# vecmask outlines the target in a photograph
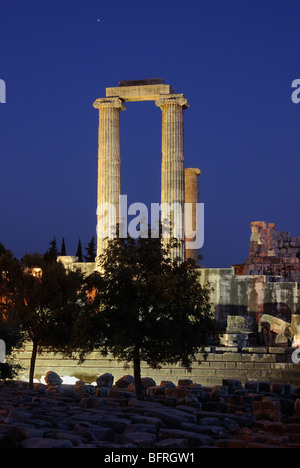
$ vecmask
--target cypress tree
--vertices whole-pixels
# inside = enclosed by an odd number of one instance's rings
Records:
[[[50,246],[49,248],[44,255],[44,261],[49,264],[54,263],[56,263],[56,260],[59,255],[59,252],[57,248],[56,238],[54,237],[53,241],[50,242]]]
[[[67,254],[66,255],[66,250],[65,239],[63,238],[62,240],[61,251],[60,255],[62,256],[66,256]]]
[[[81,262],[83,262],[83,258],[82,249],[81,240],[79,239],[76,255],[78,257],[78,261]]]
[[[95,262],[96,252],[96,247],[94,235],[86,248],[85,248],[87,255],[84,256],[85,261],[88,262]]]

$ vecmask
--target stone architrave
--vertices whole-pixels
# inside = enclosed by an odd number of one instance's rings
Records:
[[[170,227],[170,235],[177,238],[182,239],[181,245],[172,249],[171,254],[171,258],[179,257],[181,261],[185,260],[184,221],[185,186],[184,163],[184,124],[183,111],[189,107],[187,100],[182,94],[178,95],[173,94],[166,97],[161,97],[154,102],[162,111],[162,154],[161,177],[161,218],[163,227],[166,220],[171,218]],[[164,241],[168,242],[167,237]]]
[[[98,183],[97,206],[97,258],[104,253],[107,246],[107,238],[105,232],[113,236],[119,217],[119,203],[121,191],[120,178],[120,119],[119,114],[121,110],[126,110],[122,100],[117,97],[113,98],[104,98],[98,99],[94,102],[93,106],[99,110],[98,159]],[[104,222],[104,215],[108,221],[105,225],[105,229],[98,229],[101,222]],[[115,209],[110,211],[109,206]]]

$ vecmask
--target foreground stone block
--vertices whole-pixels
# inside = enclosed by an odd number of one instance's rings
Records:
[[[97,378],[96,381],[98,387],[104,387],[111,388],[113,384],[114,378],[114,376],[110,373],[105,373]]]
[[[209,445],[214,446],[214,441],[210,436],[193,432],[176,429],[172,430],[173,429],[161,429],[159,433],[159,439],[170,439],[174,438],[177,439],[185,439],[187,442],[189,447],[199,447],[203,445]]]
[[[143,448],[147,448],[151,447],[156,443],[157,439],[156,440],[156,435],[148,432],[126,432],[122,435],[121,440],[122,444],[126,444],[130,443],[136,445],[136,447]]]
[[[69,440],[61,439],[43,438],[34,437],[26,439],[21,443],[20,447],[23,448],[48,448],[46,449],[53,448],[72,448],[73,446],[71,441]]]
[[[125,375],[116,381],[116,384],[115,384],[117,388],[127,388],[131,385],[134,385],[134,377],[130,375]]]
[[[280,402],[268,399],[264,399],[263,401],[254,401],[253,406],[253,416],[258,420],[263,420],[272,421],[274,422],[281,421],[282,417]]]
[[[59,376],[58,374],[52,371],[48,371],[45,377],[45,381],[48,386],[55,386],[60,385],[64,382],[63,381]]]

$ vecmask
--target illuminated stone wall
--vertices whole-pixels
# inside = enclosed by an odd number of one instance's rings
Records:
[[[249,256],[243,264],[234,266],[237,275],[253,275],[282,276],[282,281],[293,282],[297,282],[300,287],[300,237],[292,237],[289,232],[283,232],[277,231],[275,224],[257,221],[251,223],[251,234],[250,241]]]

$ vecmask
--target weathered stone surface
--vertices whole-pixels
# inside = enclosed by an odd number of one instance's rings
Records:
[[[214,445],[213,439],[209,436],[202,434],[183,430],[175,429],[161,429],[159,433],[159,439],[168,439],[172,438],[179,439],[183,439],[187,440],[188,446],[191,447],[198,447],[204,445]]]
[[[186,439],[182,439],[178,438],[174,439],[170,438],[172,439],[165,439],[158,441],[155,445],[156,448],[164,448],[168,449],[173,448],[188,448],[188,443]]]
[[[46,438],[33,437],[25,440],[21,442],[20,448],[48,448],[46,449],[53,448],[72,448],[73,446],[71,440]]]
[[[249,255],[244,264],[239,265],[239,274],[247,274],[266,275],[272,277],[281,277],[283,281],[300,283],[300,262],[299,258],[300,246],[300,237],[291,237],[290,233],[277,231],[275,224],[257,221],[250,224],[251,231]]]
[[[141,381],[143,389],[147,389],[148,387],[152,387],[156,386],[156,382],[150,377],[143,377],[145,378],[141,378]]]
[[[69,386],[63,385],[52,387],[44,385],[35,386],[34,391],[29,391],[26,384],[18,382],[11,382],[0,384],[0,448],[148,448],[165,449],[209,447],[218,448],[300,448],[300,415],[298,414],[300,389],[296,388],[291,392],[290,385],[259,383],[253,394],[251,385],[243,387],[238,381],[228,382],[224,378],[222,386],[202,387],[202,393],[196,398],[191,398],[183,404],[183,399],[164,395],[148,397],[143,401],[138,401],[134,397],[128,398],[103,397],[86,393],[78,395],[75,385]],[[219,396],[223,412],[215,411],[220,402],[210,400],[211,392],[220,392]],[[205,406],[208,401],[211,405],[210,411],[200,409],[199,405]],[[195,383],[180,388],[197,388]],[[122,393],[124,389],[116,389],[116,393]]]
[[[96,379],[97,386],[100,387],[104,387],[111,388],[113,384],[114,378],[114,376],[110,373],[106,373],[104,374],[103,374]]]
[[[127,388],[131,385],[134,385],[134,377],[130,375],[126,375],[117,380],[115,384],[117,388]]]
[[[64,382],[62,380],[58,375],[58,374],[52,371],[48,371],[45,377],[45,381],[47,385],[52,386],[60,385]]]
[[[122,437],[121,440],[122,444],[126,444],[130,443],[135,445],[137,447],[142,448],[146,448],[153,447],[153,446],[156,442],[156,435],[148,432],[125,432]]]
[[[282,415],[280,403],[279,401],[275,401],[268,398],[266,398],[261,401],[255,401],[253,405],[253,415],[254,415],[256,419],[260,419],[265,420],[276,422],[277,421],[281,421]]]

